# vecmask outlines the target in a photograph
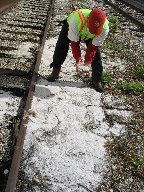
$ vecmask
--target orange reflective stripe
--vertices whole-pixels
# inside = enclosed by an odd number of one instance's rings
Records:
[[[86,20],[81,10],[78,10],[78,14],[81,20],[82,24],[80,29],[80,33],[81,32],[86,22]]]

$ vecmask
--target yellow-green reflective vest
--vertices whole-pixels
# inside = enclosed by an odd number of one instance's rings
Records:
[[[68,16],[67,21],[69,26],[70,22],[70,21],[73,15],[75,18],[76,24],[79,31],[80,31],[80,35],[82,40],[92,39],[96,37],[96,35],[92,34],[87,34],[87,30],[88,26],[87,27],[88,22],[86,21],[88,21],[88,17],[90,13],[93,10],[85,9],[82,9],[74,11]],[[109,22],[107,19],[106,20],[103,27],[102,33],[100,35],[107,30]]]

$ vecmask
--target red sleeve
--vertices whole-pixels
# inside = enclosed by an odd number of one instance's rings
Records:
[[[89,65],[90,65],[93,60],[96,53],[96,50],[97,46],[96,46],[91,43],[90,42],[86,50],[85,59],[85,63]]]
[[[82,61],[81,60],[81,55],[80,44],[79,40],[78,42],[71,41],[71,46],[73,57],[75,58],[76,62]]]

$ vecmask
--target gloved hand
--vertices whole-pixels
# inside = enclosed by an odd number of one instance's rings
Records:
[[[77,74],[81,76],[81,75],[88,76],[91,74],[92,70],[91,65],[85,64],[84,65],[81,61],[77,63],[76,64],[76,70]]]

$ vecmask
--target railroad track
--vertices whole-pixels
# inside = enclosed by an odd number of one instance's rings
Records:
[[[28,110],[29,110],[33,93],[34,88],[34,84],[36,80],[38,68],[40,60],[42,49],[46,34],[46,31],[50,15],[52,10],[53,4],[52,0],[51,1],[43,0],[24,0],[19,2],[17,6],[10,11],[0,17],[0,21],[1,29],[0,33],[1,37],[0,39],[1,43],[0,48],[0,90],[5,91],[11,91],[13,95],[17,98],[17,106],[18,104],[17,113],[13,116],[5,116],[1,124],[0,135],[5,134],[7,138],[5,142],[9,144],[2,144],[0,150],[2,151],[0,159],[0,192],[4,189],[7,181],[7,177],[6,170],[10,171],[6,191],[13,191],[16,182],[16,178],[18,170],[20,159],[22,152],[22,148],[24,136],[26,128],[24,125],[27,121]],[[14,142],[12,144],[10,140],[12,138],[14,138]],[[7,136],[4,129],[8,130]],[[13,155],[12,167],[11,165],[11,161]],[[16,148],[14,155],[13,157],[14,148]],[[19,137],[16,139],[16,134]],[[16,147],[15,146],[16,140],[17,142]]]
[[[109,5],[115,10],[119,12],[121,14],[129,20],[127,21],[131,21],[138,29],[139,30],[142,32],[144,32],[144,11],[138,8],[138,6],[134,6],[134,4],[129,1],[121,0],[117,1],[113,0],[114,1],[108,0],[104,0],[105,3]],[[134,26],[133,28],[135,28]]]
[[[25,132],[27,128],[23,125],[27,122],[27,113],[31,106],[31,102],[33,94],[35,82],[37,78],[37,73],[39,66],[42,52],[47,33],[49,22],[54,4],[54,0],[21,0],[16,6],[11,9],[5,14],[3,13],[0,17],[0,28],[1,26],[0,35],[0,76],[0,95],[3,95],[5,93],[11,93],[11,99],[15,98],[17,100],[12,104],[16,104],[17,108],[14,109],[15,112],[14,115],[8,114],[7,113],[3,115],[3,119],[1,120],[0,131],[0,141],[2,141],[0,145],[0,191],[4,191],[6,187],[6,191],[14,191],[16,183],[16,179],[18,172],[22,150]]]
[[[135,8],[139,8],[137,9],[139,10],[143,12],[144,12],[144,1],[142,0],[122,0],[126,3],[124,4],[127,4]]]

